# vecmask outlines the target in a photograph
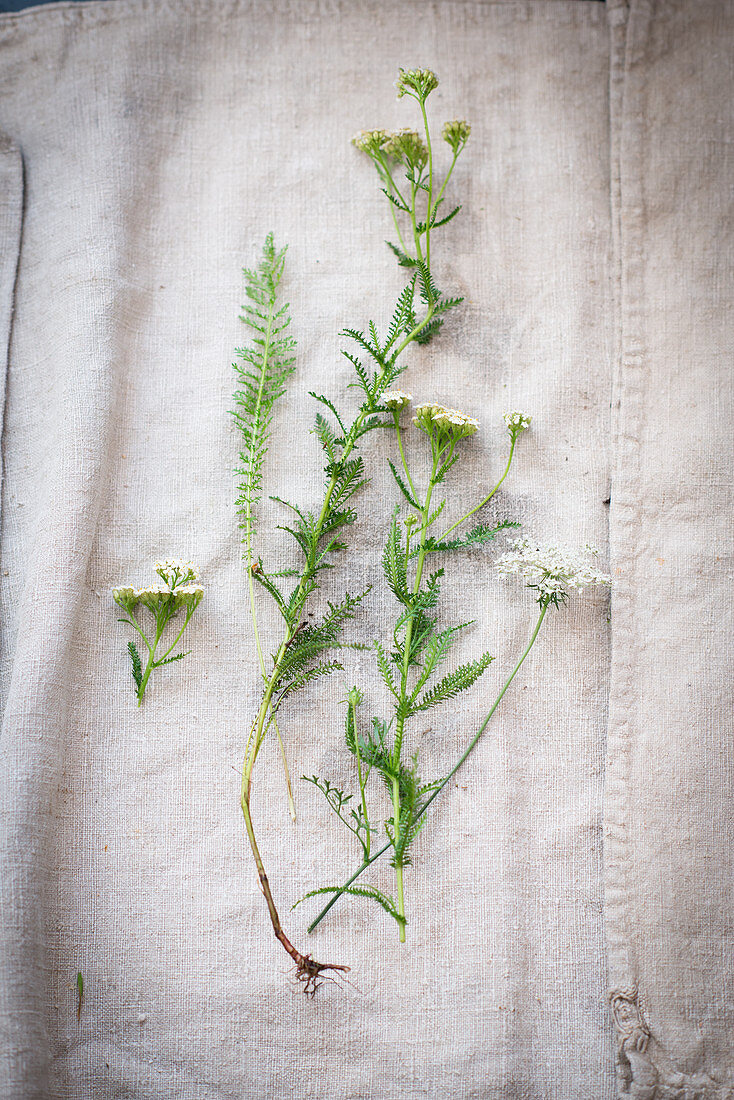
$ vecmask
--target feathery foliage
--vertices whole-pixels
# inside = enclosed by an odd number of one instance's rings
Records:
[[[264,242],[262,257],[257,267],[244,270],[247,301],[240,319],[251,329],[253,343],[236,351],[239,361],[232,365],[239,381],[234,396],[236,407],[233,416],[243,435],[244,445],[240,455],[240,491],[237,504],[247,541],[255,534],[255,505],[260,501],[262,490],[262,467],[266,453],[275,402],[284,394],[288,378],[295,370],[295,342],[288,332],[290,321],[287,304],[278,305],[278,290],[283,274],[287,248],[277,250],[271,232]]]

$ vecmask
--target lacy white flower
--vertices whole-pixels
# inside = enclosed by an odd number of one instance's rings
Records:
[[[172,588],[198,580],[199,572],[196,566],[190,561],[185,561],[181,559],[165,559],[155,562],[154,568],[160,577]]]
[[[503,414],[503,418],[507,426],[510,435],[514,441],[520,433],[529,429],[532,421],[532,416],[516,411]]]
[[[464,120],[452,120],[446,122],[443,127],[442,134],[443,140],[449,144],[454,154],[458,155],[470,136],[471,128],[470,124]]]
[[[567,598],[569,590],[581,590],[593,586],[607,587],[611,585],[611,577],[592,568],[586,559],[588,555],[598,555],[598,549],[587,545],[580,551],[554,545],[542,545],[527,539],[517,539],[512,542],[513,549],[497,558],[496,566],[499,573],[508,576],[518,576],[524,580],[527,587],[537,590],[539,601],[555,602]]]
[[[202,585],[189,585],[176,588],[174,593],[176,600],[177,606],[187,606],[193,609],[200,603],[205,591]]]
[[[159,608],[162,601],[169,598],[173,592],[170,588],[158,585],[153,585],[139,588],[135,590],[135,598],[151,611],[156,612]]]
[[[399,99],[406,94],[423,101],[439,84],[436,74],[430,69],[421,69],[405,70],[400,67],[399,76],[396,85]]]
[[[429,434],[436,429],[458,439],[475,434],[480,426],[478,420],[455,409],[446,407],[437,403],[429,402],[416,405],[413,421],[423,430]]]
[[[382,401],[388,409],[399,411],[412,402],[414,395],[398,389],[386,391],[382,396]]]

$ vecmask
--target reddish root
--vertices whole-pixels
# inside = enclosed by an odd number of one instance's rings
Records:
[[[333,977],[327,976],[320,980],[318,979],[327,971],[335,971],[345,973],[351,969],[347,966],[335,964],[323,964],[316,961],[309,955],[302,955],[297,952],[296,965],[296,980],[303,985],[303,993],[310,998],[314,997],[318,989],[325,980],[333,981]]]

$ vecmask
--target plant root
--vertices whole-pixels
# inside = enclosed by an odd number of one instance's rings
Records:
[[[333,981],[336,980],[328,975],[319,981],[320,975],[329,970],[346,973],[351,969],[347,966],[335,964],[323,964],[316,961],[309,955],[303,955],[297,953],[298,957],[296,961],[296,980],[303,985],[302,993],[312,999],[324,981]]]

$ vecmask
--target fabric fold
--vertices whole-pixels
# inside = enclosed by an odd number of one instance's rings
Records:
[[[734,1023],[732,891],[731,650],[732,380],[730,346],[734,238],[729,195],[733,158],[731,54],[734,32],[731,4],[635,0],[609,5],[613,51],[612,112],[617,185],[612,191],[618,235],[619,353],[615,383],[615,425],[609,544],[616,574],[612,616],[612,674],[606,792],[606,918],[611,1006],[617,1030],[620,1094],[656,1099],[681,1095],[724,1100],[734,1095]]]

